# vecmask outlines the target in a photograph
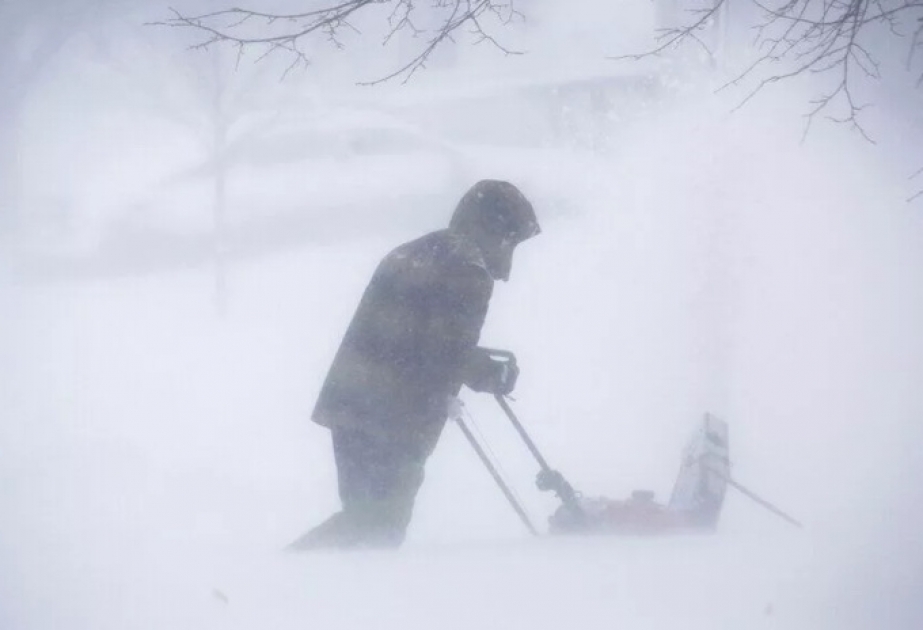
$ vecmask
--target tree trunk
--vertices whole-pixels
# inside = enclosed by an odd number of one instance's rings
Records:
[[[21,206],[23,183],[21,157],[22,148],[21,135],[21,125],[29,91],[48,63],[56,55],[72,33],[76,25],[62,18],[58,23],[50,23],[34,11],[35,7],[32,2],[13,3],[0,1],[0,230],[7,231],[21,226],[27,213]],[[20,50],[25,33],[39,34],[33,49],[25,53]]]
[[[214,54],[214,75],[215,79],[213,109],[213,139],[212,143],[214,174],[213,227],[214,232],[215,276],[215,291],[214,296],[216,313],[221,317],[226,316],[228,305],[227,268],[227,209],[226,204],[227,194],[227,162],[228,126],[225,103],[226,87],[222,72],[220,55]]]
[[[20,127],[23,113],[24,94],[18,85],[1,84],[4,93],[0,103],[0,230],[6,231],[16,229],[20,225],[23,215],[20,205],[22,189],[22,176]]]
[[[215,167],[214,180],[214,207],[213,211],[214,225],[215,269],[215,307],[218,314],[223,317],[226,313],[228,304],[227,287],[227,251],[228,247],[226,229],[226,192],[227,172],[226,161],[224,157],[226,136],[222,125],[216,125]]]

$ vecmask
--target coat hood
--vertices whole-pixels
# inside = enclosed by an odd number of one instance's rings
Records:
[[[507,280],[511,269],[513,251],[516,245],[539,234],[541,230],[531,203],[516,186],[506,181],[492,180],[483,180],[478,182],[465,193],[455,210],[450,223],[450,229],[474,241],[480,249],[489,272],[497,280]]]

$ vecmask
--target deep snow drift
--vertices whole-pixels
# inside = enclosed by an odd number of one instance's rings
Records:
[[[797,532],[732,491],[718,536],[671,539],[530,540],[457,431],[449,425],[428,470],[408,544],[401,552],[287,556],[280,548],[336,508],[335,477],[327,435],[307,420],[323,375],[373,266],[387,250],[439,221],[401,226],[231,265],[228,315],[215,316],[210,269],[50,285],[27,283],[5,271],[0,291],[0,627],[14,629],[461,628],[917,628],[923,621],[919,598],[923,552],[918,534],[923,361],[923,227],[919,207],[904,204],[904,182],[876,162],[870,147],[838,130],[818,130],[805,145],[784,104],[760,102],[727,118],[727,103],[688,95],[684,105],[665,108],[628,127],[614,153],[472,149],[471,176],[512,177],[547,215],[543,235],[518,251],[511,282],[497,289],[482,341],[516,351],[523,369],[515,407],[551,461],[585,493],[622,496],[637,486],[668,493],[682,444],[705,410],[729,420],[735,475],[806,522]],[[469,395],[468,406],[533,516],[540,521],[555,505],[531,487],[535,467],[492,402]]]

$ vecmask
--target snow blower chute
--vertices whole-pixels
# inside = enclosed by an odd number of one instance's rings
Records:
[[[620,500],[603,497],[587,497],[576,491],[562,474],[549,465],[515,414],[504,396],[498,394],[494,397],[540,467],[535,481],[538,490],[554,492],[562,504],[548,519],[549,534],[651,534],[704,533],[714,532],[718,523],[728,487],[735,489],[791,524],[801,527],[799,522],[733,480],[730,474],[728,427],[725,421],[706,413],[701,424],[685,447],[680,468],[667,504],[655,502],[653,491],[636,490],[628,498]],[[532,534],[539,533],[459,412],[453,415],[456,422],[520,519]],[[515,358],[512,353],[491,350],[491,355],[514,364]]]

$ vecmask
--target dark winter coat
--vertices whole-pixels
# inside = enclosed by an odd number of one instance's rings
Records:
[[[381,434],[394,435],[440,426],[445,421],[448,398],[459,391],[467,355],[476,347],[486,315],[494,282],[487,270],[478,247],[456,231],[440,230],[400,246],[385,257],[379,265],[363,295],[327,376],[312,416],[320,425],[348,427]]]

